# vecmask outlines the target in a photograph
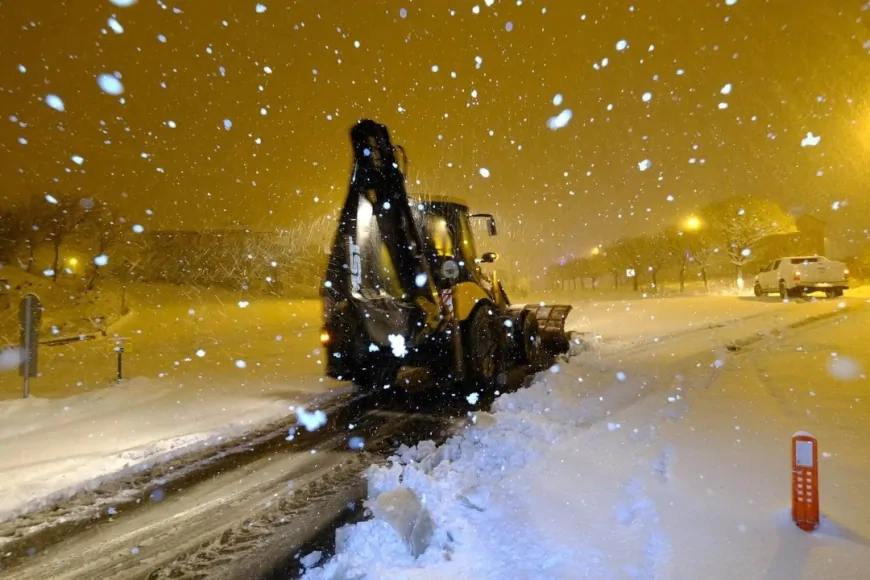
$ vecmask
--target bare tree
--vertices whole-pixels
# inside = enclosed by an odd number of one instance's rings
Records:
[[[704,210],[705,222],[710,224],[713,233],[720,239],[730,261],[735,266],[738,286],[742,287],[744,266],[754,259],[753,251],[761,241],[770,236],[789,233],[796,231],[795,220],[774,202],[751,196],[738,196],[707,206]]]
[[[679,271],[679,276],[680,292],[685,291],[685,284],[686,274],[692,263],[692,256],[690,247],[689,234],[673,226],[667,228],[664,233],[665,238],[672,251],[674,261],[678,267]]]
[[[52,278],[55,282],[59,276],[61,247],[66,240],[86,221],[94,204],[91,200],[83,198],[70,198],[59,201],[55,206],[50,219],[47,224],[48,238],[53,248]]]
[[[46,242],[49,231],[49,226],[51,219],[52,207],[42,200],[30,202],[21,207],[14,210],[14,216],[13,228],[17,229],[16,235],[19,246],[24,244],[27,254],[26,263],[21,265],[25,271],[32,272],[35,261],[35,253],[37,248]]]
[[[23,227],[19,215],[13,210],[0,211],[0,265],[9,263],[12,259],[14,253],[16,249],[22,241]]]
[[[708,272],[710,265],[720,256],[719,245],[712,232],[706,230],[691,232],[686,235],[687,248],[691,256],[690,258],[693,265],[700,271],[704,285],[705,291],[709,291],[709,285]]]
[[[639,248],[640,255],[650,274],[653,289],[658,292],[658,272],[674,259],[673,249],[666,235],[661,233],[641,238],[636,238]]]
[[[97,202],[90,212],[89,219],[82,224],[94,244],[93,249],[93,259],[89,265],[89,274],[86,289],[91,290],[95,285],[101,271],[105,266],[102,260],[109,257],[110,251],[123,241],[124,234],[122,218],[114,214],[105,202]]]
[[[619,275],[624,271],[629,270],[633,270],[632,285],[635,292],[639,291],[639,277],[640,267],[643,261],[644,248],[645,244],[642,238],[637,237],[618,240],[606,248],[607,259],[611,266],[611,271],[614,276],[614,288],[618,287],[618,283]]]

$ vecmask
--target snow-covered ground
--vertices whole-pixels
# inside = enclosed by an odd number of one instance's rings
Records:
[[[114,335],[132,338],[132,351],[124,354],[125,375],[132,378],[116,384],[116,356],[107,340],[84,341],[40,350],[40,377],[31,380],[32,398],[20,400],[21,381],[15,368],[0,371],[0,420],[0,520],[89,486],[120,471],[165,460],[192,449],[250,431],[292,414],[288,407],[325,399],[348,386],[324,379],[319,354],[320,311],[318,302],[263,300],[241,306],[221,300],[206,300],[192,294],[183,299],[153,300],[138,307],[135,313],[111,329]]]
[[[336,557],[308,571],[307,579],[369,578],[436,579],[556,578],[729,579],[864,579],[870,569],[870,398],[866,397],[870,314],[863,299],[822,302],[733,301],[730,319],[718,299],[681,299],[615,304],[599,311],[605,341],[600,350],[586,352],[541,374],[529,388],[498,398],[491,412],[477,412],[474,425],[439,448],[426,442],[402,451],[389,467],[373,467],[369,473],[369,505],[377,517],[338,531]],[[790,522],[790,437],[801,429],[819,437],[822,526],[809,535]],[[604,329],[623,337],[646,336],[647,342],[617,349]],[[711,329],[664,338],[669,330],[685,330],[690,322]],[[574,322],[588,328],[599,326],[591,318]],[[302,560],[310,566],[316,565],[316,553]],[[839,316],[823,319],[840,308]]]
[[[0,521],[106,479],[254,429],[291,414],[290,407],[325,400],[348,385],[323,379],[318,336],[321,314],[317,302],[253,300],[248,304],[194,294],[179,299],[176,292],[165,297],[156,292],[149,301],[138,304],[131,315],[112,328],[110,334],[132,338],[132,352],[125,353],[125,375],[133,377],[119,385],[113,382],[116,361],[106,341],[86,341],[40,350],[40,377],[32,381],[33,396],[28,400],[13,399],[20,394],[20,379],[13,369],[0,374],[0,415]],[[777,301],[715,297],[588,301],[579,304],[569,320],[569,326],[599,341],[599,351],[622,352],[632,344],[651,344],[658,338],[731,322],[740,328],[750,322],[770,326],[837,309],[837,301],[781,303]]]

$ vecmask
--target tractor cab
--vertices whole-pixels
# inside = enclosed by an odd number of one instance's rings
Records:
[[[479,256],[472,226],[473,220],[486,219],[489,235],[493,236],[498,234],[494,218],[489,214],[470,214],[468,206],[464,201],[443,196],[414,199],[411,204],[415,222],[426,245],[435,285],[440,289],[449,288],[463,282],[487,285],[491,285],[491,278],[481,269],[480,264],[494,262],[498,256],[490,251]]]

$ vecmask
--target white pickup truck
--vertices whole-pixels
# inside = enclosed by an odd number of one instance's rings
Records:
[[[848,288],[848,276],[849,272],[844,263],[830,260],[821,256],[783,257],[762,267],[755,278],[754,290],[755,296],[763,296],[769,293],[777,293],[784,298],[789,297],[798,297],[804,294],[815,292],[825,292],[829,298],[842,296],[844,290]]]

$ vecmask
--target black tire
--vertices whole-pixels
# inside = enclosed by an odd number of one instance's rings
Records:
[[[522,326],[519,337],[520,343],[520,353],[522,361],[525,365],[535,366],[541,363],[544,352],[537,319],[532,312],[527,312],[522,321]]]
[[[825,290],[825,292],[826,298],[831,299],[835,297],[836,297],[836,291],[832,289],[827,289],[829,290]]]
[[[754,287],[754,293],[756,297],[762,297],[766,295],[759,283],[756,283]]]
[[[845,291],[841,288],[837,288],[833,290],[833,296],[836,298],[843,297]]]
[[[475,392],[491,392],[498,388],[499,378],[502,371],[502,356],[503,342],[499,320],[490,304],[480,304],[463,326],[463,338],[465,373],[465,387]]]

